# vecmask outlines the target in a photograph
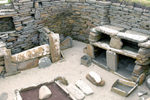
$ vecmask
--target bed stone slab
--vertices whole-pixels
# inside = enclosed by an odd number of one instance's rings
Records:
[[[12,56],[11,58],[12,62],[17,63],[26,61],[32,59],[39,57],[46,56],[44,55],[49,55],[50,53],[50,49],[49,51],[50,48],[48,44],[46,44],[44,45],[38,46],[34,48],[27,50],[17,54],[13,55]]]

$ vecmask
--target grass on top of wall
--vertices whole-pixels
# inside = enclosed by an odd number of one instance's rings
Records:
[[[1,1],[6,1],[4,0],[0,0],[0,4],[0,5],[7,4],[11,2],[11,0],[7,0],[9,1],[6,3],[2,3]]]

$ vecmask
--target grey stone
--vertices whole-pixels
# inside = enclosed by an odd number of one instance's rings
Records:
[[[8,93],[4,93],[0,94],[0,100],[7,100],[8,96]]]
[[[106,52],[107,61],[107,65],[111,70],[116,71],[117,71],[118,65],[118,61],[119,63],[118,58],[118,56],[115,52],[109,51]]]
[[[150,76],[149,74],[146,78],[146,84],[149,89],[150,89]]]
[[[68,37],[65,38],[64,41],[61,42],[60,45],[61,50],[67,49],[72,47],[73,46],[73,42],[72,38],[68,36]]]
[[[45,57],[44,57],[40,59],[39,62],[39,68],[44,68],[50,66],[52,63],[50,59],[51,58]]]
[[[91,57],[90,57],[86,55],[85,55],[81,57],[81,64],[86,66],[89,67],[90,66],[92,62]]]
[[[138,94],[139,97],[144,96],[142,95],[147,95],[147,92],[145,91],[139,91]]]

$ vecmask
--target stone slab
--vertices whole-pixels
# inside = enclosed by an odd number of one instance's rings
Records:
[[[87,56],[88,54],[91,58],[95,58],[94,52],[94,48],[91,44],[87,44],[87,48],[86,50]]]
[[[113,36],[117,35],[119,31],[122,31],[124,29],[122,28],[109,25],[103,25],[105,26],[100,26],[96,27],[96,31],[101,32],[108,35]]]
[[[107,51],[106,54],[107,61],[107,65],[111,70],[116,71],[117,71],[118,65],[118,61],[119,63],[118,59],[118,55],[114,52],[110,51]]]
[[[50,36],[49,37],[50,49],[52,62],[56,62],[60,60],[61,56],[60,51],[60,41],[59,34],[53,33],[48,35]]]
[[[128,30],[125,32],[120,32],[116,35],[122,39],[124,39],[134,42],[139,43],[144,42],[148,40],[150,36],[146,34],[141,33],[134,31]]]
[[[76,98],[78,100],[82,100],[86,97],[85,96],[81,90],[74,85],[71,84],[67,86],[67,91],[68,89],[69,94]]]
[[[13,54],[11,58],[12,62],[13,62],[17,63],[26,61],[32,59],[39,57],[46,56],[44,55],[49,55],[50,53],[49,47],[50,48],[48,44],[46,44],[44,45],[38,46],[36,47],[22,52],[14,55]]]
[[[83,81],[81,80],[79,80],[75,83],[76,85],[84,94],[89,95],[93,94],[94,93],[92,89],[91,90],[91,86],[90,88],[89,85]]]
[[[138,46],[145,48],[150,48],[150,40],[147,41],[143,43],[139,43]]]

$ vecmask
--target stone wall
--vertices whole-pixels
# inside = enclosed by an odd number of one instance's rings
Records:
[[[150,14],[149,10],[145,10],[140,8],[138,8],[131,6],[120,5],[119,3],[113,3],[110,7],[109,14],[109,18],[112,25],[114,25],[126,28],[127,29],[128,29],[140,32],[147,34],[150,34]]]
[[[10,18],[10,16],[13,20],[15,30],[11,31],[6,31],[4,32],[0,31],[0,40],[6,43],[6,47],[11,50],[12,54],[18,53],[25,50],[32,48],[41,44],[40,42],[45,40],[42,44],[47,42],[48,41],[44,39],[45,35],[40,35],[44,33],[38,31],[44,26],[48,26],[50,30],[64,35],[65,36],[71,35],[73,38],[84,42],[88,42],[88,37],[90,28],[101,25],[108,24],[124,27],[124,28],[139,31],[148,34],[150,34],[149,29],[150,31],[150,15],[149,11],[138,8],[135,8],[130,6],[126,6],[114,3],[90,0],[59,0],[61,1],[55,0],[40,0],[36,1],[32,0],[15,0],[10,4],[0,5],[0,18]]]

